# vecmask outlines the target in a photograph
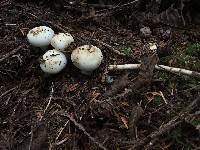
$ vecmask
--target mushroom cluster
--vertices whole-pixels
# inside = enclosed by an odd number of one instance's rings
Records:
[[[46,50],[45,54],[43,55],[41,60],[40,63],[40,67],[45,73],[52,74],[56,74],[63,70],[67,64],[67,60],[65,54],[63,53],[66,49],[74,40],[71,34],[67,33],[61,33],[55,34],[53,30],[49,27],[45,26],[40,26],[32,29],[28,32],[27,37],[28,40],[31,45],[35,47],[40,47],[43,51]],[[72,62],[76,67],[80,69],[82,73],[86,75],[90,75],[93,71],[99,67],[103,59],[103,55],[100,49],[95,46],[91,45],[85,45],[78,47],[72,51],[71,58]],[[50,50],[47,50],[47,49],[50,43],[54,49]]]

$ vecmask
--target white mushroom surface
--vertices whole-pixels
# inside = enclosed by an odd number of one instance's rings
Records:
[[[46,26],[38,26],[40,27],[36,27],[30,30],[27,35],[28,40],[30,44],[36,47],[40,47],[42,49],[46,49],[46,47],[50,44],[51,40],[52,39],[54,35],[54,31],[50,28]]]
[[[95,46],[91,45],[84,45],[77,48],[73,51],[71,55],[71,59],[73,63],[76,67],[80,69],[83,74],[90,75],[92,72],[93,71],[99,67],[103,59],[103,55],[100,49]]]
[[[42,70],[46,73],[51,74],[56,74],[60,72],[60,71],[64,69],[67,63],[67,60],[64,54],[61,52],[54,49],[53,50],[49,50],[43,55],[40,66]]]
[[[73,41],[74,43],[74,40],[72,36],[70,35],[72,34],[66,33],[57,33],[59,34],[55,34],[52,39],[51,41],[51,45],[56,49],[59,50],[63,50],[67,48]]]

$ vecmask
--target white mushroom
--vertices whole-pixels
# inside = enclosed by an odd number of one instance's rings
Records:
[[[28,40],[30,44],[36,47],[39,47],[44,50],[47,48],[50,43],[52,38],[53,38],[54,34],[54,31],[50,28],[46,26],[38,26],[40,27],[36,27],[30,30],[27,35]]]
[[[91,74],[93,70],[97,69],[100,65],[103,59],[103,55],[100,49],[95,46],[91,45],[85,45],[80,47],[79,47],[74,50],[71,55],[71,59],[73,63],[76,67],[80,69],[83,74],[89,75]]]
[[[52,39],[51,42],[51,44],[55,49],[63,51],[61,50],[63,50],[69,46],[73,41],[74,43],[74,40],[72,36],[70,35],[72,34],[66,33],[57,33],[59,34],[55,34]]]
[[[61,52],[54,49],[53,50],[49,50],[43,55],[40,66],[42,70],[46,73],[50,74],[54,74],[58,73],[63,69],[64,69],[67,63],[67,60],[64,54]]]

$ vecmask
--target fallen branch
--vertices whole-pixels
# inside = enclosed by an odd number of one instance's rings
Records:
[[[75,126],[79,128],[89,139],[97,145],[100,146],[98,147],[104,150],[107,150],[107,148],[103,146],[104,145],[100,143],[95,140],[96,139],[92,137],[84,128],[81,124],[80,124],[73,118],[68,114],[65,115],[69,118],[69,120],[73,122]]]
[[[170,66],[160,65],[155,65],[155,68],[158,70],[162,70],[174,73],[178,73],[191,76],[200,77],[200,73],[198,72],[193,71],[181,68],[169,67]],[[108,70],[119,70],[134,69],[138,69],[140,68],[140,64],[126,64],[122,65],[109,65]]]

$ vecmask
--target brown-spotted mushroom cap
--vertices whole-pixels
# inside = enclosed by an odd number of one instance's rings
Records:
[[[36,27],[30,30],[27,35],[28,40],[30,44],[36,47],[40,47],[42,49],[46,49],[49,44],[50,44],[51,40],[52,39],[54,35],[54,31],[50,28],[46,26],[38,26],[40,27]]]
[[[72,34],[66,33],[57,33],[59,34],[55,34],[52,39],[51,41],[51,45],[56,49],[58,50],[62,50],[61,51],[65,49],[73,42],[74,42],[74,40],[72,36],[70,35]]]
[[[83,74],[89,75],[91,74],[93,70],[97,69],[100,65],[103,59],[103,55],[100,49],[95,46],[91,45],[84,45],[79,47],[74,50],[73,51],[71,55],[71,59],[73,63],[76,67],[80,69]]]
[[[51,74],[55,74],[59,73],[62,69],[64,69],[67,63],[67,60],[64,54],[61,52],[54,49],[53,50],[49,50],[43,55],[40,66],[42,70],[46,73]]]

